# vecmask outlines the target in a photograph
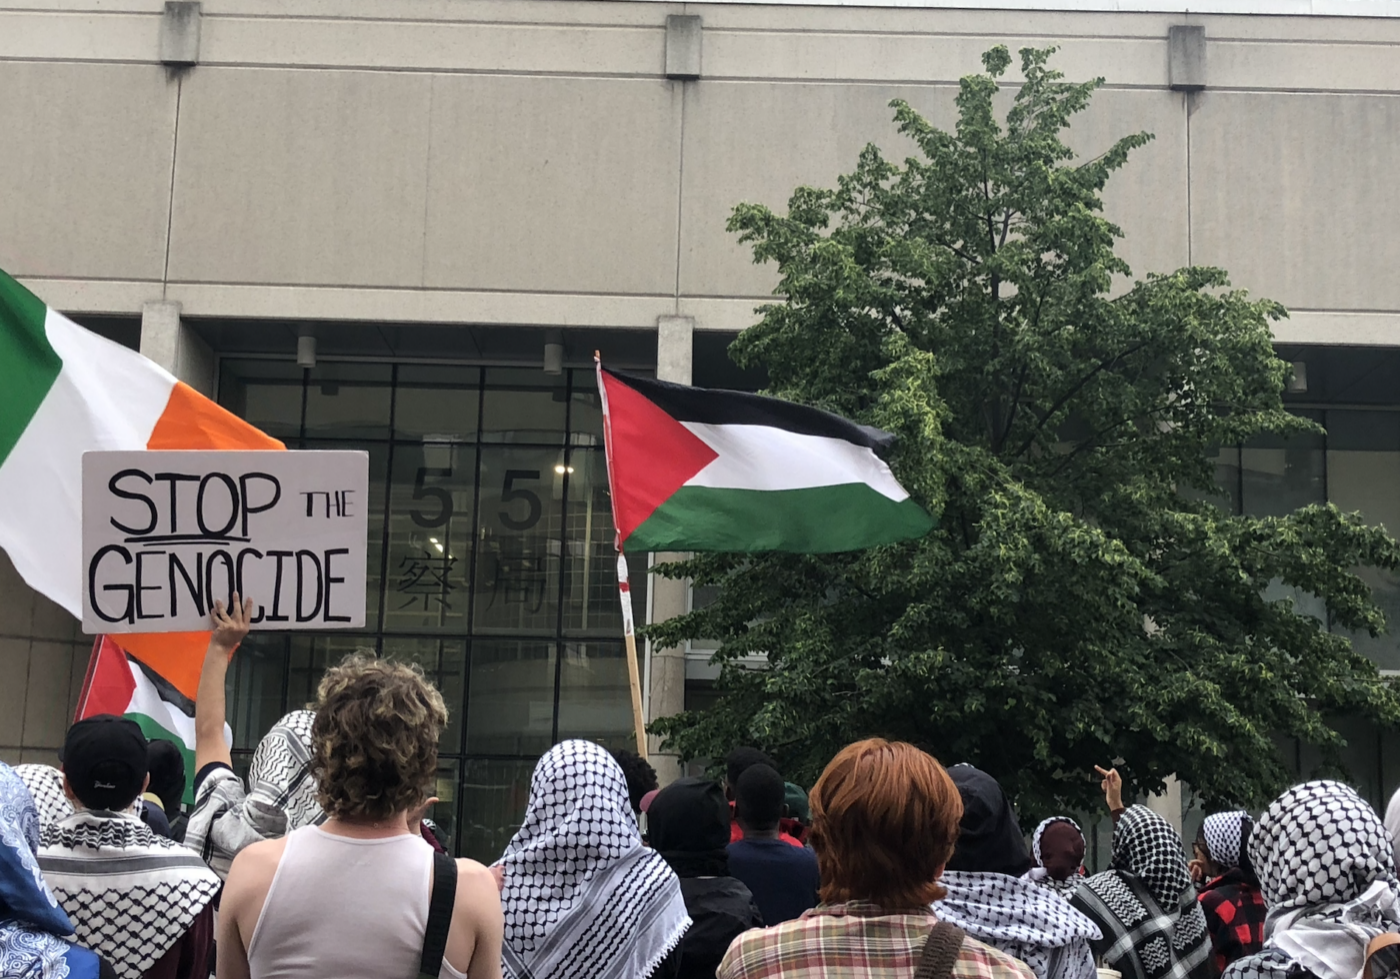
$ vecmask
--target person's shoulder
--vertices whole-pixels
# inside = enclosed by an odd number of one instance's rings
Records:
[[[1036,979],[1035,973],[1023,962],[970,936],[965,936],[956,962],[952,971],[953,979]]]
[[[499,915],[500,901],[499,884],[491,869],[474,860],[462,858],[455,860],[458,873],[454,917],[468,917],[493,909]]]
[[[771,927],[751,929],[740,934],[734,939],[725,955],[721,975],[738,976],[756,976],[767,975],[762,970],[790,957],[807,943],[820,941],[819,929],[815,919],[797,918]]]
[[[285,852],[287,841],[286,836],[275,839],[258,841],[242,849],[234,858],[230,869],[228,881],[229,886],[234,887],[240,884],[251,884],[259,882],[270,882]]]

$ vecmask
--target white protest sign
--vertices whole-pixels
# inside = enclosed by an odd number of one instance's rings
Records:
[[[83,629],[89,633],[207,631],[212,601],[228,602],[233,590],[254,601],[253,629],[317,629],[361,627],[365,622],[368,455],[365,451],[96,451],[83,454]]]

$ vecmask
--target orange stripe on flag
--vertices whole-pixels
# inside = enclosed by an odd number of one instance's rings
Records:
[[[152,450],[276,450],[285,448],[283,444],[195,391],[183,382],[176,382],[168,401],[150,436],[146,448]]]
[[[147,450],[281,450],[284,445],[197,392],[183,382],[176,382],[169,399],[148,440]],[[210,632],[181,632],[177,633],[112,635],[112,640],[154,670],[188,698],[195,699],[204,654],[210,637]]]

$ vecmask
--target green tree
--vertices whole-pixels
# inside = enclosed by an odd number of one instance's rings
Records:
[[[995,106],[1010,54],[1000,46],[982,56],[986,72],[961,80],[956,132],[941,132],[901,99],[891,103],[898,129],[922,152],[898,166],[870,144],[835,189],[797,188],[785,217],[755,203],[737,206],[728,226],[781,273],[776,302],[730,348],[740,366],[767,368],[772,394],[829,409],[898,434],[890,464],[907,489],[941,519],[924,540],[841,555],[702,555],[665,571],[720,590],[714,604],[650,629],[662,647],[697,638],[719,639],[719,704],[654,725],[685,757],[720,756],[734,744],[755,743],[774,752],[791,775],[810,780],[841,745],[875,733],[919,743],[947,763],[970,761],[997,775],[1029,815],[1100,798],[1091,765],[1126,758],[1128,790],[1155,790],[1174,772],[1212,803],[1262,804],[1288,780],[1277,739],[1297,736],[1335,759],[1342,740],[1325,719],[1341,712],[1391,724],[1400,719],[1400,697],[1347,639],[1264,589],[1278,582],[1322,599],[1333,627],[1375,633],[1385,623],[1356,567],[1398,568],[1400,546],[1356,515],[1314,505],[1277,519],[1234,515],[1219,504],[1212,452],[1265,433],[1297,434],[1317,427],[1286,412],[1280,397],[1290,369],[1273,354],[1269,323],[1287,314],[1280,305],[1231,289],[1223,270],[1193,267],[1136,281],[1113,249],[1122,232],[1102,215],[1101,189],[1150,134],[1127,135],[1099,158],[1077,162],[1062,135],[1103,80],[1071,84],[1048,66],[1052,50],[1021,50],[1023,83],[1001,122]],[[743,657],[766,654],[767,668],[744,668]]]

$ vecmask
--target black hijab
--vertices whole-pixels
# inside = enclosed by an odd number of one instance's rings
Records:
[[[986,773],[970,765],[958,764],[947,770],[962,796],[964,810],[954,854],[947,866],[949,870],[969,872],[996,873],[1019,877],[1031,867],[1032,862],[1014,811],[997,781]]]
[[[649,842],[681,878],[728,875],[727,846],[730,839],[730,809],[723,790],[716,781],[689,776],[673,782],[655,796],[647,810]]]

